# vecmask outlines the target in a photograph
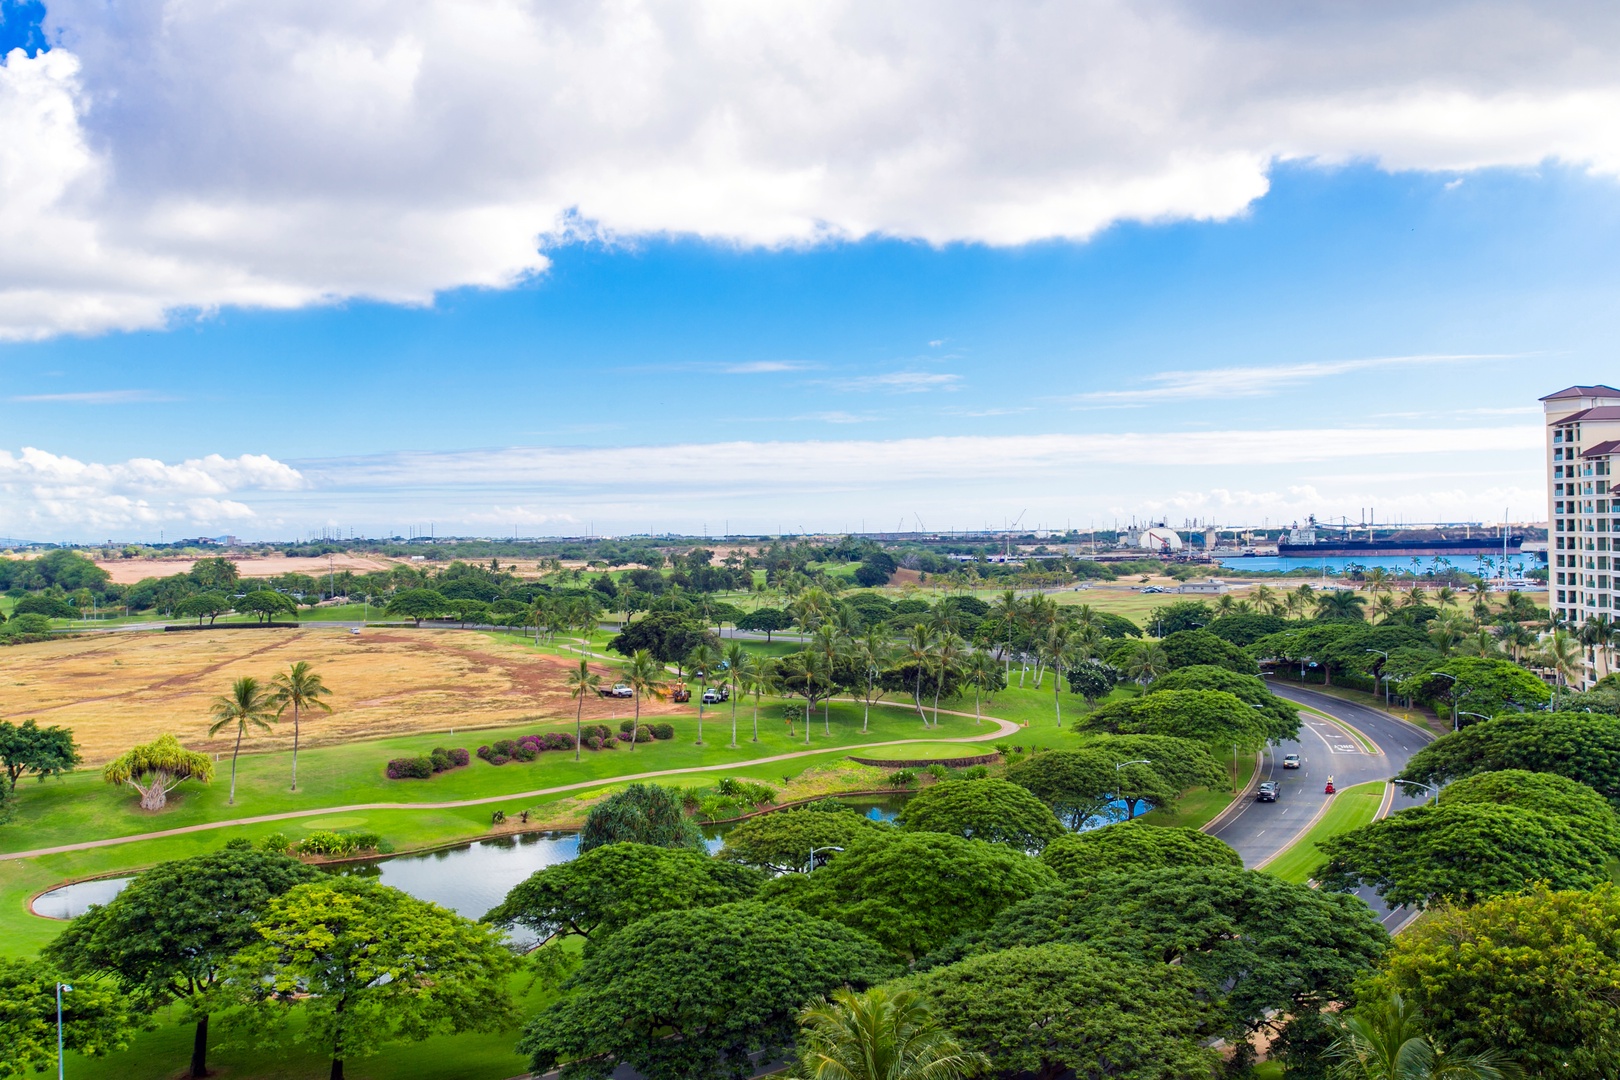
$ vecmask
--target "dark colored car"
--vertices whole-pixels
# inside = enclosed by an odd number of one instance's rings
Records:
[[[1268,781],[1260,784],[1257,789],[1256,797],[1257,801],[1276,801],[1278,796],[1279,786],[1274,782]]]

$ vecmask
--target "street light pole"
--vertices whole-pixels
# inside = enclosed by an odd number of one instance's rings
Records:
[[[1439,787],[1415,781],[1407,780],[1395,780],[1391,782],[1401,785],[1420,788],[1433,793],[1434,800],[1437,806],[1440,791]]]
[[[58,982],[55,984],[56,996],[58,1039],[58,1072],[59,1080],[63,1080],[65,1076],[63,1020],[62,995],[64,991],[69,992],[73,990],[72,986]]]
[[[818,852],[825,852],[832,851],[841,852],[845,849],[840,846],[829,845],[820,847],[811,847],[809,855],[809,861],[807,870],[807,874],[813,872],[815,865],[815,857]]]

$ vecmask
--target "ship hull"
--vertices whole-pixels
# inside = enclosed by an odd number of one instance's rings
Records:
[[[1459,556],[1501,556],[1504,551],[1504,541],[1500,537],[1473,540],[1397,541],[1323,541],[1309,545],[1281,542],[1278,546],[1278,556],[1293,558],[1346,557],[1388,558],[1392,557],[1447,558]],[[1522,537],[1509,537],[1506,542],[1506,552],[1510,558],[1519,554],[1523,541]]]

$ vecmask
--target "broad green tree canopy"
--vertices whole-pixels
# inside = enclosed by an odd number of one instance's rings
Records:
[[[1399,778],[1440,785],[1477,773],[1513,769],[1560,774],[1585,784],[1613,803],[1620,804],[1620,717],[1600,714],[1563,713],[1507,714],[1442,736],[1412,756]]]
[[[664,912],[714,906],[752,898],[765,878],[758,870],[711,858],[703,851],[658,847],[637,843],[615,843],[585,851],[575,860],[543,868],[512,889],[502,903],[485,915],[483,921],[507,927],[521,925],[544,939],[560,934],[578,934],[596,941],[634,921]]]
[[[1198,999],[1196,979],[1187,972],[1104,954],[1076,944],[1047,944],[1031,947],[1016,947],[966,960],[916,978],[915,984],[937,1017],[965,1048],[987,1054],[997,1076],[1032,1075],[1040,1080],[1055,1080],[1071,1069],[1080,1080],[1132,1077],[1160,1080],[1208,1080],[1216,1064],[1215,1054],[1199,1044],[1209,1031],[1209,1009]]]
[[[986,923],[1009,904],[1058,882],[1054,873],[1038,861],[1005,846],[938,833],[877,830],[855,837],[844,852],[810,874],[774,879],[761,890],[761,899],[841,922],[901,954],[917,957],[943,944],[962,931]]]
[[[1080,731],[1115,734],[1153,734],[1192,740],[1210,746],[1226,747],[1235,744],[1241,749],[1252,751],[1261,748],[1270,736],[1272,725],[1264,713],[1231,693],[1215,690],[1166,690],[1131,699],[1109,703],[1081,717],[1074,725]]]
[[[35,720],[29,719],[18,725],[0,720],[0,763],[10,790],[14,792],[18,781],[22,776],[32,774],[41,780],[70,771],[82,761],[71,730],[60,726],[40,728]]]
[[[1026,852],[1036,852],[1066,831],[1047,805],[1025,788],[1005,780],[984,778],[942,781],[924,789],[907,801],[901,816],[901,828],[911,831],[943,833],[1007,845]]]
[[[593,947],[570,985],[574,991],[529,1023],[519,1044],[537,1074],[571,1059],[570,1078],[607,1078],[618,1063],[626,1063],[649,1080],[718,1080],[751,1073],[750,1052],[782,1053],[793,1044],[796,1013],[815,999],[845,985],[861,988],[899,974],[898,964],[872,940],[835,922],[773,906],[749,902],[669,913],[635,922]]]
[[[261,940],[237,954],[233,984],[252,996],[258,1010],[301,1009],[306,1022],[293,1036],[328,1053],[334,1062],[333,1080],[342,1080],[342,1062],[375,1054],[384,1043],[466,1031],[499,1031],[516,1020],[507,977],[516,962],[494,928],[475,924],[437,906],[363,879],[337,877],[298,886],[271,900],[257,927]]]
[[[1620,1002],[1613,990],[1620,982],[1620,892],[1607,882],[1592,890],[1552,891],[1540,886],[1525,894],[1497,897],[1465,909],[1443,904],[1401,934],[1365,993],[1370,999],[1396,990],[1418,1005],[1434,1038],[1464,1053],[1494,1049],[1520,1065],[1528,1075],[1569,1077],[1573,1080],[1605,1080],[1620,1074]]]
[[[1195,829],[1158,827],[1132,821],[1060,837],[1047,845],[1039,858],[1066,883],[1084,884],[1104,875],[1182,867],[1220,866],[1242,868],[1241,856],[1221,840]]]
[[[838,811],[824,811],[813,807],[764,813],[737,824],[726,835],[724,845],[717,854],[718,858],[776,873],[803,871],[807,868],[812,848],[847,847],[855,837],[872,830],[887,828],[848,808]]]
[[[57,1064],[57,1022],[55,985],[62,976],[57,970],[42,962],[0,957],[0,1080],[23,1080],[37,1076]],[[93,980],[78,984],[62,998],[63,1043],[69,1049],[95,1057],[128,1049],[130,1040],[143,1018],[116,988]]]
[[[1369,884],[1391,904],[1429,905],[1445,898],[1468,904],[1489,896],[1516,892],[1542,881],[1556,888],[1590,888],[1608,879],[1607,864],[1611,856],[1599,838],[1591,836],[1580,818],[1568,819],[1509,804],[1453,803],[1409,809],[1319,844],[1328,861],[1319,878],[1324,888],[1347,890]]]

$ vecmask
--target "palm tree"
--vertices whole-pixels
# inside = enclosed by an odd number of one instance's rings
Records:
[[[1380,624],[1387,623],[1398,616],[1399,610],[1399,602],[1391,595],[1386,593],[1377,596],[1373,605],[1373,613]]]
[[[1066,624],[1055,623],[1047,627],[1039,646],[1039,655],[1054,671],[1054,703],[1057,720],[1057,726],[1061,728],[1061,686],[1063,673],[1069,650],[1069,630]]]
[[[737,721],[736,717],[737,699],[752,682],[759,669],[759,665],[752,654],[746,650],[740,641],[734,640],[727,645],[725,657],[727,668],[727,677],[731,686],[731,714],[732,728],[731,747],[737,747]]]
[[[919,717],[927,728],[927,718],[921,705],[921,681],[923,670],[931,670],[933,659],[933,635],[927,624],[919,623],[914,625],[902,649],[903,658],[915,667],[913,698],[915,707]]]
[[[974,650],[968,658],[966,674],[969,682],[975,687],[975,725],[982,723],[981,712],[981,702],[984,690],[993,686],[1002,673],[994,657],[981,650]]]
[[[1386,593],[1391,589],[1390,575],[1384,567],[1372,567],[1366,571],[1363,578],[1366,591],[1376,599],[1379,594]]]
[[[822,663],[830,681],[835,680],[838,661],[845,658],[848,652],[847,641],[836,622],[828,621],[817,627],[811,637],[810,648],[816,652]],[[824,711],[824,734],[830,735],[830,702],[835,687],[830,687],[827,696],[823,699]]]
[[[691,673],[697,675],[700,681],[700,701],[697,728],[696,745],[703,745],[702,730],[705,704],[703,697],[707,689],[707,679],[714,668],[718,667],[721,657],[717,648],[706,641],[693,649],[686,659],[685,666]]]
[[[1279,609],[1282,605],[1278,598],[1277,591],[1270,585],[1262,584],[1255,587],[1251,595],[1252,600],[1256,607],[1270,614],[1277,614]]]
[[[623,668],[623,677],[632,689],[635,709],[630,746],[632,753],[636,745],[636,738],[639,734],[639,710],[641,701],[644,696],[661,699],[665,696],[666,670],[646,649],[638,649]]]
[[[775,662],[771,660],[766,660],[760,664],[749,684],[754,700],[752,723],[753,727],[752,742],[759,743],[758,716],[761,696],[767,692],[776,693],[780,684],[780,680]]]
[[[214,720],[208,731],[210,738],[233,723],[237,728],[232,760],[231,781],[228,805],[234,805],[237,763],[241,742],[250,725],[268,731],[275,716],[270,693],[253,676],[243,676],[233,681],[230,693],[217,697],[212,704],[211,709]]]
[[[1337,1036],[1326,1051],[1326,1056],[1336,1062],[1329,1073],[1336,1080],[1502,1080],[1519,1072],[1490,1052],[1467,1055],[1449,1052],[1434,1044],[1421,1030],[1419,1011],[1396,992],[1388,1000],[1362,1005],[1353,1012],[1328,1019]]]
[[[567,679],[570,695],[576,699],[576,762],[580,760],[580,737],[582,733],[582,714],[583,702],[588,694],[597,692],[601,681],[600,676],[589,671],[587,659],[581,658],[577,669],[569,672]]]
[[[1449,586],[1443,586],[1435,592],[1435,601],[1442,609],[1454,606],[1458,603],[1458,594]]]
[[[1421,585],[1415,583],[1408,591],[1402,602],[1402,607],[1415,607],[1425,604],[1427,599],[1427,594]]]
[[[318,674],[314,672],[308,662],[300,661],[291,665],[287,672],[276,674],[272,680],[271,703],[275,706],[277,719],[290,704],[294,713],[294,742],[292,751],[291,790],[296,792],[296,770],[300,728],[300,713],[302,708],[315,708],[330,714],[333,709],[320,698],[331,693]]]
[[[1316,613],[1319,618],[1343,621],[1358,621],[1364,619],[1363,609],[1368,601],[1364,595],[1348,590],[1333,590],[1322,593],[1315,598]]]
[[[1571,680],[1579,677],[1584,669],[1584,657],[1581,645],[1574,634],[1564,629],[1555,629],[1544,641],[1541,649],[1532,659],[1535,663],[1554,672],[1556,689],[1564,689]],[[1557,697],[1555,692],[1555,706]]]
[[[870,706],[876,699],[876,681],[881,669],[889,663],[893,655],[893,647],[883,623],[874,623],[858,636],[852,639],[851,647],[853,660],[866,674],[866,688],[863,697],[863,735],[869,731]]]
[[[1458,644],[1472,632],[1474,626],[1462,612],[1447,612],[1430,622],[1427,633],[1433,646],[1444,656],[1449,654]]]
[[[989,1067],[989,1060],[977,1052],[963,1049],[949,1033],[936,1024],[916,990],[893,991],[880,985],[860,994],[846,988],[834,992],[831,1001],[817,1000],[799,1015],[802,1064],[811,1080],[956,1080],[979,1073]]]
[[[934,690],[933,715],[933,727],[938,728],[938,705],[941,688],[946,681],[947,675],[958,670],[963,662],[972,652],[971,648],[965,640],[955,633],[948,633],[940,639],[934,650],[934,656],[937,672]]]
[[[1008,672],[1010,672],[1010,652],[1024,615],[1024,606],[1018,597],[1016,590],[1007,589],[993,602],[988,618],[994,628],[994,638],[998,651],[1006,662]]]
[[[1147,685],[1170,668],[1167,654],[1161,645],[1156,642],[1148,642],[1144,641],[1137,644],[1130,657],[1126,667],[1127,676],[1143,685]]]
[[[1534,644],[1536,639],[1533,633],[1520,623],[1511,621],[1499,624],[1497,632],[1502,645],[1507,648],[1514,662],[1520,662],[1524,649]]]

